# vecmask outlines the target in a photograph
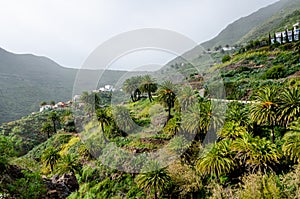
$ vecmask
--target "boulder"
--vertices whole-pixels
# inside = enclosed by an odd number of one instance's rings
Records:
[[[50,179],[44,179],[46,184],[47,190],[47,198],[55,198],[62,199],[67,197],[73,192],[79,189],[79,185],[75,175],[72,173],[68,174],[64,174],[61,176],[55,175]]]

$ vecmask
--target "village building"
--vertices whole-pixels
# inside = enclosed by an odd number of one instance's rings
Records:
[[[276,42],[282,44],[280,43],[285,43],[289,42],[298,41],[299,39],[300,31],[299,27],[299,23],[297,23],[293,25],[293,29],[292,30],[288,30],[281,32],[277,32],[274,34],[274,38],[271,39],[271,43],[274,44]],[[288,38],[288,42],[287,40]]]

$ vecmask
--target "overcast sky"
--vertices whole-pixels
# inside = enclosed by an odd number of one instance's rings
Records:
[[[80,67],[91,52],[102,43],[114,36],[124,32],[141,28],[161,28],[175,31],[184,35],[199,43],[209,40],[215,36],[230,23],[241,17],[246,16],[261,8],[273,3],[278,0],[35,0],[34,0],[0,0],[0,47],[16,53],[31,53],[38,55],[47,56],[63,66],[72,67]]]

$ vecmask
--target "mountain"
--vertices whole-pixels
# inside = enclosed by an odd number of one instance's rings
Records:
[[[50,100],[59,101],[66,101],[72,99],[73,88],[74,82],[78,73],[77,69],[64,68],[48,58],[29,54],[14,54],[0,48],[0,124],[4,122],[13,121],[32,112],[38,111],[40,102],[43,101],[49,102]],[[97,85],[114,84],[127,72],[125,71],[105,71]],[[102,71],[88,70],[84,70],[80,72],[91,79],[96,78]],[[80,92],[84,90],[80,89],[76,90]]]
[[[241,18],[229,25],[214,38],[212,40],[202,43],[201,45],[206,48],[212,48],[221,45],[223,46],[227,44],[231,45],[245,43],[252,39],[256,39],[258,37],[263,36],[267,37],[270,31],[276,31],[276,27],[285,19],[285,17],[294,12],[295,10],[300,9],[300,0],[281,0],[266,7],[262,8],[248,16]]]
[[[196,68],[210,67],[216,63],[220,62],[225,53],[218,52],[212,52],[215,47],[228,45],[230,46],[239,45],[243,45],[251,40],[255,40],[263,38],[268,38],[270,32],[273,36],[273,32],[282,31],[286,28],[291,29],[293,24],[300,21],[300,0],[281,0],[266,7],[262,8],[248,16],[241,18],[230,24],[214,38],[197,46],[193,49],[185,53],[182,57],[178,57],[168,63],[166,67],[182,66],[182,63],[189,63],[195,67],[191,67],[187,64],[184,64],[185,67],[179,67],[180,71],[185,74],[191,72],[197,72]],[[212,50],[208,55],[207,52],[208,49]]]

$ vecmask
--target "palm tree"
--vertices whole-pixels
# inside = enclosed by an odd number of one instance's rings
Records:
[[[136,180],[138,187],[148,192],[149,192],[154,189],[154,198],[157,199],[159,194],[162,192],[169,186],[171,179],[168,173],[167,172],[166,168],[161,168],[161,167],[158,161],[149,161],[143,168],[141,173],[136,177]]]
[[[207,102],[204,102],[200,103],[194,104],[188,108],[188,112],[182,116],[182,125],[183,129],[187,130],[189,133],[197,135],[206,133],[208,129],[210,120],[209,115],[208,115],[210,111],[209,103]]]
[[[289,156],[291,160],[295,162],[300,162],[300,134],[299,132],[295,132],[291,131],[291,132],[286,133],[283,138],[284,142],[284,143],[282,147],[284,153],[288,158]]]
[[[96,113],[97,119],[101,126],[102,131],[104,140],[105,143],[109,142],[108,141],[105,135],[105,132],[104,127],[110,124],[111,120],[111,117],[108,115],[106,110],[104,109],[98,108],[100,109],[97,109]]]
[[[261,171],[266,173],[270,168],[271,170],[271,166],[279,162],[281,155],[275,144],[265,138],[255,137],[254,139],[251,134],[247,133],[245,133],[242,137],[237,139],[233,141],[231,149],[236,152],[236,159],[240,161],[241,166],[246,166],[249,170],[253,172],[257,171]]]
[[[158,98],[160,102],[168,108],[168,115],[167,122],[170,118],[171,120],[171,110],[174,106],[174,105],[176,98],[175,89],[175,85],[170,81],[166,81],[162,83],[162,84],[158,90]]]
[[[129,112],[126,107],[122,106],[114,106],[112,112],[114,121],[117,126],[123,133],[127,134],[133,130],[135,125],[134,121],[132,120]]]
[[[76,172],[80,172],[82,167],[81,163],[79,161],[77,156],[73,156],[73,155],[68,154],[63,156],[62,156],[61,160],[58,162],[57,169],[58,174],[69,173],[71,172],[75,174]]]
[[[54,111],[52,112],[51,112],[49,116],[49,120],[52,121],[54,133],[56,134],[57,133],[56,122],[58,122],[60,118],[59,118],[58,114]]]
[[[50,166],[51,173],[52,171],[53,173],[53,169],[56,164],[61,157],[59,153],[58,154],[59,150],[58,150],[51,146],[52,147],[50,147],[44,151],[41,158],[42,160],[46,165],[46,166]]]
[[[231,103],[228,107],[226,114],[226,121],[228,122],[232,122],[238,125],[243,126],[247,126],[249,123],[250,118],[249,117],[249,112],[244,105],[243,105],[239,103]]]
[[[142,79],[141,85],[140,86],[140,90],[143,92],[145,92],[149,95],[148,96],[149,99],[151,103],[153,99],[151,93],[156,91],[157,89],[157,84],[156,84],[154,79],[149,75],[145,75]]]
[[[299,120],[290,124],[292,125],[289,127],[290,131],[285,134],[283,138],[284,143],[282,147],[282,149],[284,153],[285,156],[290,157],[291,160],[295,162],[300,162],[300,125]]]
[[[126,93],[130,94],[130,95],[132,102],[135,102],[139,100],[141,95],[141,92],[139,88],[142,80],[142,78],[141,76],[137,76],[125,80],[125,82],[123,84],[123,89]]]
[[[50,138],[50,133],[53,132],[54,129],[53,128],[51,124],[52,123],[47,122],[45,123],[44,123],[40,131],[44,133],[47,133],[47,137]]]
[[[235,140],[236,139],[244,135],[247,131],[246,127],[242,126],[241,127],[238,123],[232,122],[227,122],[224,126],[218,133],[219,137],[223,139]]]
[[[286,127],[288,126],[290,122],[291,122],[300,116],[300,93],[299,89],[295,88],[287,88],[281,93],[279,99],[280,99],[279,104],[280,119]]]
[[[86,112],[87,112],[89,116],[93,115],[93,114],[98,107],[99,109],[100,103],[100,98],[98,94],[97,93],[93,93],[93,92],[89,94],[88,92],[83,92],[80,98],[81,102],[85,104],[84,108]]]
[[[275,88],[273,87],[266,87],[260,90],[259,90],[256,96],[256,103],[252,104],[250,111],[252,121],[256,122],[259,125],[267,125],[271,126],[272,141],[274,144],[275,140],[274,127],[276,125],[277,117],[277,112],[278,106],[276,96],[277,98],[277,93]]]
[[[187,113],[183,114],[182,119],[182,127],[189,132],[198,136],[198,140],[204,141],[202,140],[210,128],[211,126],[211,131],[213,132],[217,130],[223,123],[224,119],[222,115],[222,110],[221,110],[219,105],[215,103],[213,103],[210,101],[204,100],[200,102],[195,104],[194,104],[188,108],[188,109]]]
[[[193,104],[197,102],[197,95],[196,95],[194,90],[190,87],[186,86],[179,91],[178,100],[182,111],[187,111],[189,107]]]
[[[188,140],[182,135],[178,135],[180,136],[175,136],[175,137],[171,139],[167,146],[167,150],[168,149],[172,152],[178,155],[182,155],[190,146],[190,144]]]
[[[230,148],[230,141],[228,140],[223,140],[219,142],[214,144],[210,147],[207,147],[205,152],[201,156],[198,162],[197,161],[196,169],[201,173],[205,175],[215,176],[218,180],[221,175],[229,173],[233,168],[235,164],[233,160]]]

